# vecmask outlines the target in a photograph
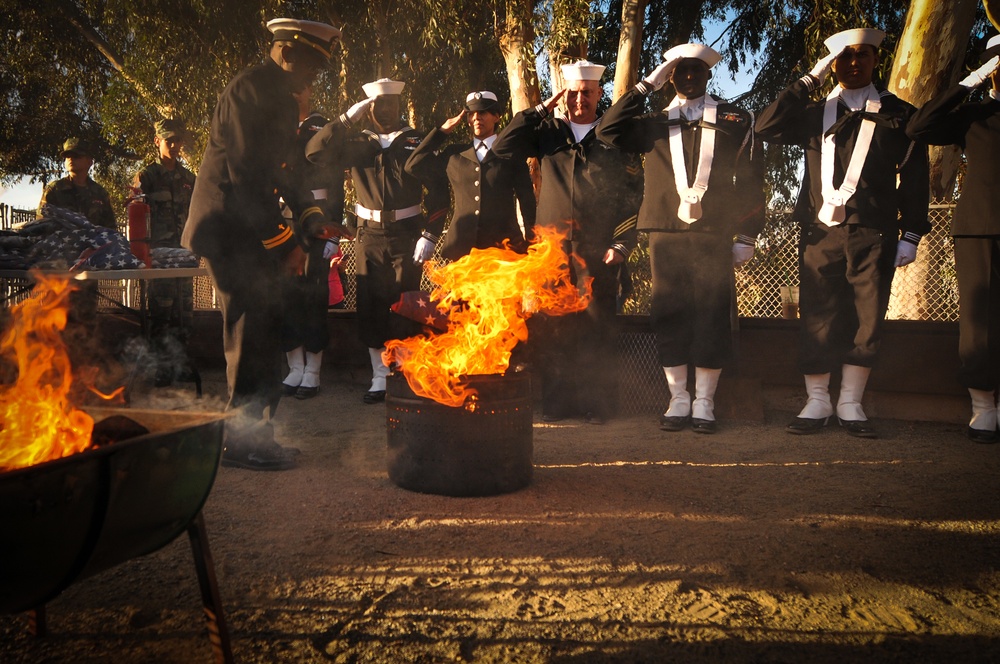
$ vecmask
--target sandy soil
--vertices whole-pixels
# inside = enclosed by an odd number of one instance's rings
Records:
[[[282,438],[303,448],[301,467],[291,472],[262,473],[222,468],[204,513],[238,662],[843,662],[847,661],[1000,662],[1000,446],[971,445],[956,425],[879,421],[883,439],[861,442],[834,428],[805,439],[781,431],[790,412],[767,412],[765,425],[724,422],[718,436],[659,432],[655,416],[620,418],[600,428],[573,421],[534,427],[535,477],[528,489],[488,499],[415,494],[392,485],[385,474],[385,408],[360,404],[367,377],[340,372],[326,374],[320,398],[283,403],[278,420]],[[48,605],[50,636],[39,641],[27,635],[25,615],[0,616],[0,662],[209,662],[211,657],[188,541],[183,537],[161,550],[76,584]],[[206,388],[217,396],[223,389],[221,372],[214,372]]]

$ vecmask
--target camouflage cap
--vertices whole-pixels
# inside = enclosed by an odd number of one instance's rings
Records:
[[[70,137],[64,141],[62,150],[59,155],[61,159],[73,156],[86,156],[93,157],[94,153],[89,143],[84,140],[77,137]]]
[[[183,138],[186,134],[186,130],[184,121],[179,119],[163,119],[155,123],[155,128],[156,136],[160,138],[170,138],[174,137]]]

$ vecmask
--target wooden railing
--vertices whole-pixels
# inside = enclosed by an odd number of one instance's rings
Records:
[[[15,224],[23,223],[31,220],[35,218],[35,210],[25,210],[14,208],[6,204],[0,203],[0,229],[5,230],[9,230]]]

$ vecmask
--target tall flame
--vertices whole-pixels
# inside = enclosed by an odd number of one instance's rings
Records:
[[[24,467],[80,452],[91,446],[91,434],[94,423],[89,415],[72,407],[68,399],[72,381],[70,361],[60,333],[66,328],[69,294],[76,288],[68,279],[49,277],[35,273],[36,286],[31,297],[12,308],[10,325],[0,340],[0,360],[17,365],[17,380],[12,384],[0,386],[0,471]]]
[[[536,240],[524,255],[506,248],[472,249],[470,254],[448,265],[427,264],[427,276],[435,286],[430,297],[448,317],[448,331],[442,334],[387,341],[384,361],[398,364],[415,394],[452,407],[470,406],[475,400],[466,401],[477,393],[463,383],[464,376],[503,373],[508,368],[512,349],[528,337],[526,319],[535,313],[559,315],[580,311],[587,307],[591,298],[590,279],[579,287],[570,283],[568,267],[570,259],[562,248],[565,237],[556,230],[536,228]]]

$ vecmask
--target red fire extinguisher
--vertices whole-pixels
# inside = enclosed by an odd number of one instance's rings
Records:
[[[150,227],[150,207],[145,201],[145,196],[136,191],[131,201],[127,206],[128,226],[128,238],[131,251],[135,257],[142,261],[148,269],[151,265],[151,261],[149,241]]]

